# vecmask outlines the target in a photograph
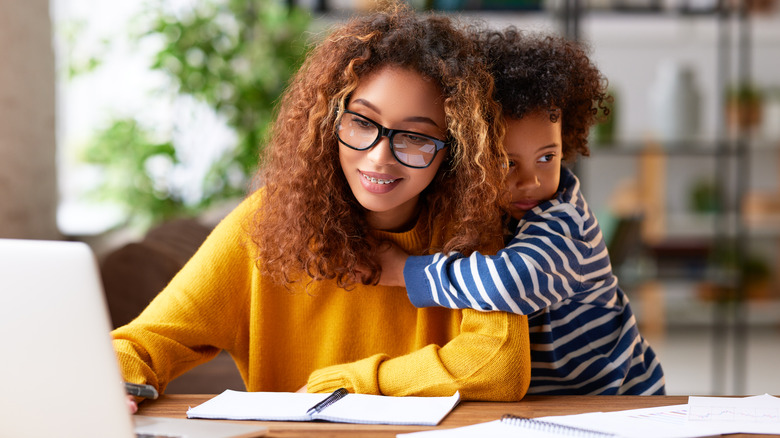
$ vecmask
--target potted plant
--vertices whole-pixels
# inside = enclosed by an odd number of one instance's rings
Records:
[[[741,83],[727,88],[724,100],[727,126],[732,133],[742,132],[750,130],[756,127],[760,124],[762,116],[762,95],[759,89],[755,86],[749,83]]]

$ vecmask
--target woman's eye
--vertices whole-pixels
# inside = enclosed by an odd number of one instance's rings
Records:
[[[405,138],[413,144],[419,145],[423,145],[429,143],[430,143],[430,141],[427,137],[416,135],[411,134],[407,134],[406,133]]]
[[[361,128],[372,128],[373,126],[372,124],[364,119],[356,117],[355,117],[351,119],[351,123],[356,125]]]

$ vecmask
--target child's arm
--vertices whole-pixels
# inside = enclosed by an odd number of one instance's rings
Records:
[[[405,284],[410,301],[417,307],[441,306],[451,308],[470,308],[486,311],[498,310],[520,314],[528,314],[570,298],[577,294],[614,286],[616,280],[612,274],[608,254],[595,219],[580,216],[558,211],[544,217],[538,217],[524,223],[508,246],[492,256],[476,252],[467,257],[459,253],[409,257],[404,268]]]
[[[383,242],[380,247],[378,255],[382,269],[379,284],[385,286],[396,286],[405,287],[404,272],[404,265],[409,256],[405,251],[395,244],[391,242]]]

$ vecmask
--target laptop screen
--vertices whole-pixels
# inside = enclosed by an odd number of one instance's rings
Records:
[[[90,438],[132,438],[136,436],[134,429],[149,436],[226,437],[255,437],[264,435],[268,428],[255,424],[240,425],[220,422],[135,416],[135,426],[127,404],[123,384],[110,338],[110,322],[96,260],[87,244],[76,242],[0,239],[0,345],[2,352],[0,367],[3,389],[0,399],[0,437],[29,438],[69,437]]]

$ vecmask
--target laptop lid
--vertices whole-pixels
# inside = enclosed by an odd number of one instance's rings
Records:
[[[0,377],[2,384],[0,399],[0,436],[19,438],[67,437],[124,438],[135,437],[132,417],[127,406],[122,380],[110,338],[111,327],[97,265],[92,251],[86,244],[77,242],[0,239],[0,347],[2,354],[0,361]],[[227,424],[233,431],[223,435],[218,429],[220,423],[212,422],[211,436],[260,436],[265,429],[261,426]],[[175,434],[175,423],[193,425],[187,420],[161,421],[138,418],[138,423],[151,432],[150,425],[164,422],[168,434]]]

